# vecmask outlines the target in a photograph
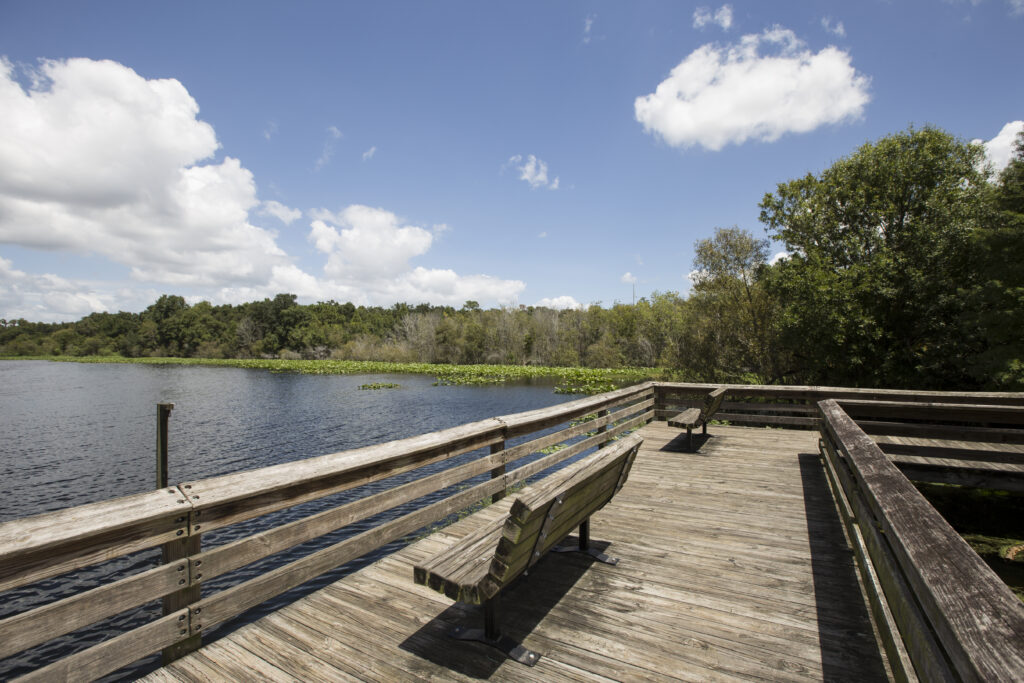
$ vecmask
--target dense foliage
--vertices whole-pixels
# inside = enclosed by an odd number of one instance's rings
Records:
[[[0,356],[94,356],[361,361],[416,363],[436,364],[515,367],[664,368],[687,380],[933,388],[1024,388],[1024,134],[1019,138],[1011,164],[993,180],[981,148],[933,128],[911,129],[868,143],[822,172],[780,184],[760,202],[761,217],[769,236],[785,244],[790,256],[769,264],[769,242],[737,228],[716,228],[712,237],[697,241],[691,295],[657,292],[634,303],[565,311],[523,306],[484,310],[471,300],[461,307],[397,304],[390,307],[368,307],[330,301],[301,306],[291,293],[235,306],[187,303],[181,296],[164,295],[141,313],[95,313],[73,323],[45,324],[22,320],[0,321]],[[509,376],[506,370],[476,377]]]

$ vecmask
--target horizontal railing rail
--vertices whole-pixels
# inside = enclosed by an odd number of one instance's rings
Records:
[[[185,605],[154,620],[26,674],[24,680],[95,679],[150,654],[191,643],[196,647],[201,633],[314,578],[493,497],[496,501],[508,490],[650,421],[654,416],[654,384],[647,383],[542,409],[494,418],[397,441],[274,466],[188,482],[151,492],[0,523],[0,591],[20,587],[147,548],[175,546],[182,556],[158,566],[0,620],[0,658],[4,658],[161,597],[189,595]],[[204,583],[390,510],[398,515],[332,544],[212,594],[200,594]],[[288,522],[276,524],[214,547],[202,548],[203,534],[374,483],[394,484]]]
[[[856,554],[870,603],[895,673],[902,680],[1015,680],[1024,668],[1024,608],[1015,595],[938,513],[844,408],[859,414],[935,417],[936,413],[923,414],[920,407],[886,406],[890,413],[880,413],[884,407],[829,399],[817,403],[822,421],[821,448],[829,481]],[[1001,421],[1018,412],[995,407],[982,414],[971,414],[972,420],[999,413]],[[943,419],[958,417],[944,407],[934,408]]]
[[[985,426],[969,427],[937,424],[947,417],[958,423],[971,422],[986,424],[1019,424],[1024,414],[1024,392],[947,392],[808,386],[783,386],[661,382],[656,385],[656,419],[667,419],[684,408],[699,407],[707,392],[720,386],[727,389],[726,397],[713,419],[743,425],[819,428],[816,402],[833,398],[850,407],[865,430],[873,434],[914,436],[930,433],[936,436],[964,434],[980,440],[1020,443],[1024,432],[1004,429],[995,431]],[[897,420],[915,414],[931,424],[925,426]],[[957,412],[956,407],[961,407],[967,412]]]

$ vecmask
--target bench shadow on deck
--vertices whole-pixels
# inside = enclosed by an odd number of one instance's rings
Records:
[[[475,615],[476,608],[464,606],[413,582],[412,566],[508,508],[508,498],[222,638],[150,676],[149,680],[270,679],[439,679],[548,680],[640,679],[885,680],[891,677],[871,626],[854,563],[817,451],[818,432],[711,426],[709,437],[696,439],[697,453],[685,453],[685,433],[657,421],[640,430],[645,440],[629,479],[614,501],[591,519],[593,544],[622,559],[618,566],[603,565],[579,554],[549,554],[524,578],[503,593],[502,616],[505,633],[544,655],[536,668],[523,667],[484,645],[448,639],[447,631]]]

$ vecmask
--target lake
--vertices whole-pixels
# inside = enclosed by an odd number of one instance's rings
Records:
[[[411,375],[305,375],[213,367],[58,363],[42,361],[0,361],[0,522],[91,502],[154,489],[156,403],[174,402],[169,431],[169,479],[172,484],[345,450],[433,431],[491,417],[545,407],[577,398],[553,393],[553,382],[504,386],[433,386],[434,377]],[[0,618],[110,580],[111,575],[129,574],[155,564],[157,551],[144,551],[102,567],[80,570],[61,583],[54,579],[0,595]],[[71,641],[68,636],[0,662],[0,679],[19,674],[67,653]],[[260,527],[339,502],[334,496],[295,512],[289,511],[204,536],[204,547],[220,544]],[[106,634],[147,619],[160,609],[152,605],[123,614],[77,633],[75,642],[99,642]],[[211,583],[217,590],[294,559],[278,556]],[[296,549],[303,555],[363,529],[353,527]],[[224,627],[228,631],[295,597],[286,595]],[[152,658],[114,678],[131,678],[155,665]],[[398,389],[360,390],[358,386],[372,382],[396,382]],[[337,577],[336,571],[298,591],[307,592]],[[374,558],[370,556],[352,566],[361,566]]]

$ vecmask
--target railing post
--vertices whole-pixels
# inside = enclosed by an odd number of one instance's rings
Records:
[[[168,487],[168,431],[170,414],[174,407],[174,403],[157,403],[157,431],[156,454],[156,489]]]
[[[491,480],[504,476],[506,472],[506,466],[503,464],[491,470]],[[490,452],[492,455],[500,452],[505,449],[505,441],[501,441],[490,445]],[[497,502],[506,496],[506,490],[502,489],[501,491],[493,493],[490,501],[493,503]]]
[[[598,419],[609,415],[610,411],[608,409],[604,409],[597,413]],[[597,433],[603,433],[607,431],[607,423],[597,428]],[[601,442],[598,446],[599,449],[604,447],[611,442],[610,440]]]
[[[168,542],[161,547],[163,564],[178,562],[180,575],[179,583],[183,588],[162,598],[164,616],[175,612],[199,600],[200,596],[200,585],[192,585],[189,557],[200,552],[202,538],[198,535],[190,535],[183,538]],[[168,484],[168,450],[169,416],[174,407],[174,403],[157,403],[156,475],[157,488],[166,488]],[[201,647],[201,634],[196,634],[180,641],[162,651],[162,664],[167,664]],[[182,629],[182,635],[189,633],[189,626],[185,622]],[[186,522],[191,530],[191,520],[186,518],[181,522]]]

